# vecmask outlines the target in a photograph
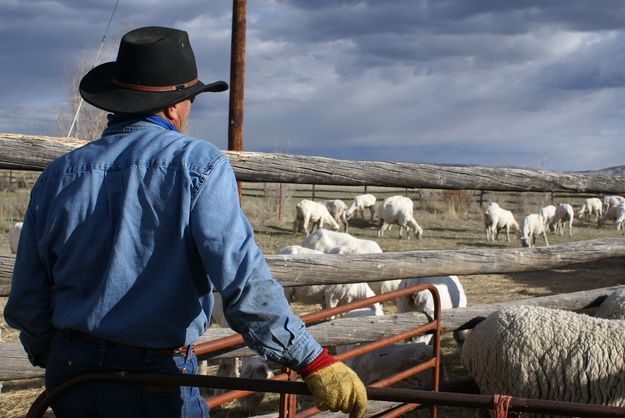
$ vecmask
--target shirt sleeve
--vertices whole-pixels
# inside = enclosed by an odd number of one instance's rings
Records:
[[[302,321],[291,312],[282,287],[272,276],[261,250],[256,245],[252,228],[240,207],[235,177],[228,160],[224,157],[216,163],[203,184],[191,213],[191,232],[206,271],[211,280],[222,295],[224,314],[231,328],[242,335],[248,346],[268,358],[295,370],[302,368],[316,358],[322,351],[321,347],[307,331]]]
[[[10,293],[4,312],[4,317],[8,325],[20,331],[20,340],[26,352],[31,363],[36,366],[45,367],[47,362],[53,330],[51,322],[52,315],[51,300],[52,283],[49,278],[46,268],[39,255],[36,233],[36,205],[33,191],[24,220],[16,256]]]

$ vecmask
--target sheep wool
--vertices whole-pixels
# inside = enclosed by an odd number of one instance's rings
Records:
[[[492,314],[474,328],[465,340],[461,353],[463,364],[476,381],[483,394],[504,394],[518,397],[599,404],[615,406],[625,406],[625,320],[615,320],[596,318],[572,312],[533,306],[517,306],[503,309]]]

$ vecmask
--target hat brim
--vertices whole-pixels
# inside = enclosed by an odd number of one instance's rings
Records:
[[[81,80],[79,90],[82,97],[85,101],[99,108],[113,113],[132,114],[144,114],[161,110],[168,106],[205,92],[221,92],[228,89],[228,84],[223,81],[217,81],[209,84],[205,84],[199,81],[193,86],[181,90],[164,92],[147,92],[128,89],[117,86],[113,82],[116,62],[108,62],[93,68]]]

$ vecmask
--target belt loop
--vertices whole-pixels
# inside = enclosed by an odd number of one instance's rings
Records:
[[[193,344],[190,344],[186,346],[187,350],[186,348],[185,359],[185,364],[188,360],[189,354],[192,352],[193,348]]]

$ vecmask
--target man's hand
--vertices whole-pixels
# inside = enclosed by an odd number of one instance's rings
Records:
[[[367,408],[367,399],[366,388],[354,371],[341,362],[335,362],[328,366],[319,369],[304,378],[304,380],[308,388],[314,396],[316,407],[322,411],[329,410],[333,412],[341,411],[347,414],[352,418],[362,418]]]

